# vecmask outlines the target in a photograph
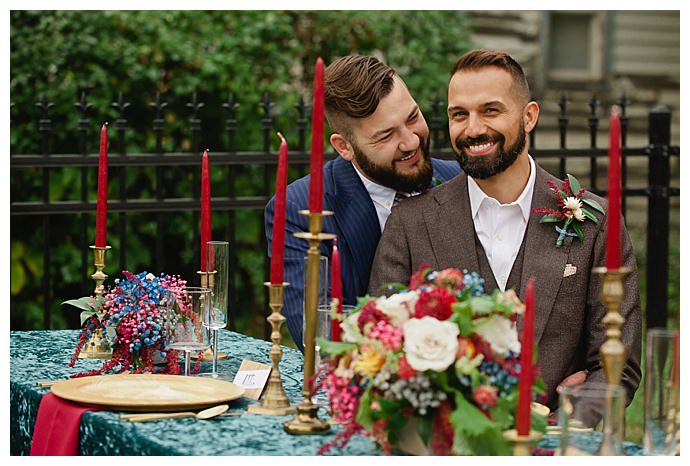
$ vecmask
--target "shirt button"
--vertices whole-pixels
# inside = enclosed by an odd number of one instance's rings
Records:
[[[496,236],[496,238],[498,241],[502,241],[503,239],[503,235],[500,233],[499,232]]]

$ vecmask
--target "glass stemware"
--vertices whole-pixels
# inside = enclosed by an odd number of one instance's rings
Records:
[[[679,401],[680,393],[678,331],[657,328],[647,330],[645,353],[644,429],[643,446],[644,455],[675,455],[678,443],[679,427]]]
[[[174,294],[174,298],[167,308],[166,328],[169,348],[173,350],[183,350],[185,355],[184,376],[190,375],[190,357],[192,351],[202,351],[210,346],[209,337],[205,320],[209,318],[209,309],[211,305],[211,288],[188,287],[177,289]]]
[[[211,301],[211,305],[208,310],[209,314],[205,324],[207,331],[211,334],[212,340],[211,346],[213,355],[212,362],[212,371],[208,373],[197,374],[201,376],[216,378],[231,378],[231,374],[222,374],[218,372],[218,357],[219,329],[227,327],[228,295],[229,255],[229,243],[225,241],[209,241],[206,246],[208,278],[207,282],[212,293]]]

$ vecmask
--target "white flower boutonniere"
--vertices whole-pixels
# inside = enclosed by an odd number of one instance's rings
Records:
[[[595,223],[599,223],[597,217],[583,205],[587,205],[605,215],[603,207],[597,202],[591,199],[586,199],[582,197],[585,191],[575,177],[569,174],[563,181],[563,188],[559,189],[552,181],[546,181],[556,198],[559,209],[543,208],[537,208],[533,209],[533,213],[544,214],[539,223],[555,223],[564,222],[563,227],[555,226],[558,236],[556,242],[556,247],[560,249],[566,236],[578,237],[583,242],[584,236],[581,226],[578,222],[583,222],[588,219]],[[571,226],[574,232],[568,231]]]

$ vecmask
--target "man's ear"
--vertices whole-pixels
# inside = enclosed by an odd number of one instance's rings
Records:
[[[335,150],[339,153],[341,157],[348,161],[352,161],[354,157],[354,152],[351,144],[339,133],[335,133],[330,136],[330,141]]]
[[[524,129],[526,133],[530,133],[536,125],[538,118],[540,109],[538,104],[534,101],[530,101],[525,107],[523,115],[524,123]]]

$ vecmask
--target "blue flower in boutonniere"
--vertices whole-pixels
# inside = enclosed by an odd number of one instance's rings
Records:
[[[544,214],[539,223],[555,223],[564,222],[562,227],[555,226],[558,236],[556,243],[556,247],[560,248],[566,236],[578,237],[580,241],[584,241],[584,235],[580,223],[588,219],[598,224],[596,216],[584,206],[586,205],[603,214],[605,213],[603,207],[596,201],[592,199],[587,199],[582,197],[585,191],[575,177],[568,174],[563,182],[563,188],[559,189],[552,181],[546,181],[556,198],[559,209],[543,208],[534,208],[533,212],[539,214]],[[568,230],[572,227],[573,232]]]

